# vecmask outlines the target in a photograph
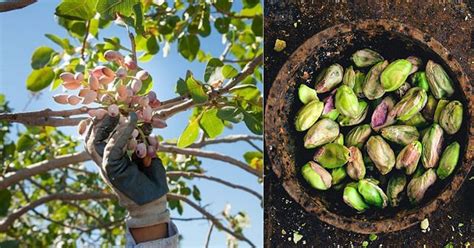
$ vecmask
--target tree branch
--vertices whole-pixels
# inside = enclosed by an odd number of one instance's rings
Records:
[[[81,51],[81,57],[84,62],[85,62],[85,56],[84,54],[85,52],[87,39],[89,34],[90,26],[90,21],[89,19],[86,23],[86,29],[85,36],[83,40]]]
[[[6,0],[8,1],[4,1],[0,2],[0,12],[5,12],[23,8],[37,2],[36,0]]]
[[[192,148],[180,148],[173,146],[164,145],[160,145],[158,150],[162,152],[178,153],[179,154],[189,155],[208,158],[225,162],[232,164],[248,172],[261,178],[262,176],[262,172],[250,167],[249,165],[241,161],[231,157],[216,152],[206,151],[198,149]]]
[[[174,176],[193,177],[205,179],[219,183],[235,189],[239,189],[249,193],[255,196],[256,196],[261,202],[263,198],[262,195],[255,191],[247,187],[232,183],[222,179],[207,175],[200,173],[189,172],[181,171],[168,171],[170,172],[166,172],[167,176]]]
[[[251,241],[244,236],[233,231],[223,225],[215,216],[208,212],[203,208],[198,205],[197,204],[186,197],[176,194],[172,193],[168,193],[167,196],[168,200],[179,200],[185,202],[203,215],[207,218],[219,229],[223,230],[233,236],[240,240],[247,242],[251,247],[256,247]]]
[[[234,143],[240,141],[260,140],[264,140],[262,136],[252,135],[228,135],[228,136],[220,138],[212,139],[211,140],[207,139],[203,142],[199,142],[191,145],[187,148],[201,148],[208,145],[224,143]],[[168,145],[176,145],[176,143],[173,143],[163,142],[159,144]]]
[[[213,230],[214,224],[211,222],[208,233],[206,237],[205,248],[208,248],[209,246],[211,235]]]
[[[65,167],[70,164],[80,163],[86,161],[90,159],[90,156],[84,151],[82,152],[60,156],[56,158],[49,160],[42,161],[38,163],[34,164],[22,169],[6,175],[4,178],[0,178],[0,190],[4,189],[17,182],[33,176],[53,169]]]

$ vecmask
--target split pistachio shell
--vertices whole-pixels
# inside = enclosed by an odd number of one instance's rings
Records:
[[[347,167],[347,174],[351,179],[356,180],[360,180],[364,178],[366,173],[366,170],[363,159],[363,156],[361,152],[357,147],[353,146],[352,145],[349,149],[350,154]]]
[[[313,89],[304,84],[301,84],[299,87],[298,92],[298,96],[300,100],[303,104],[306,104],[314,100],[318,100],[318,97],[316,91]]]
[[[363,198],[359,193],[357,189],[357,183],[348,183],[344,189],[343,196],[343,200],[346,204],[355,209],[359,212],[362,212],[370,208],[369,207],[366,203],[365,203]]]
[[[422,144],[423,148],[421,160],[424,167],[428,169],[434,167],[438,164],[439,158],[441,151],[443,139],[443,129],[437,124],[433,124],[429,130],[424,135],[422,140]]]
[[[365,97],[363,91],[363,86],[365,81],[365,77],[366,77],[364,73],[359,71],[356,71],[355,74],[355,83],[353,89],[353,90],[357,97],[361,98]]]
[[[410,56],[405,59],[408,61],[412,64],[412,68],[409,74],[411,74],[410,75],[414,73],[418,70],[422,63],[422,60],[418,57],[414,56]]]
[[[381,61],[383,61],[383,57],[378,53],[370,49],[361,49],[363,50],[359,50],[352,55],[352,59],[354,63],[357,67],[365,67],[373,65]]]
[[[423,108],[421,112],[426,119],[431,121],[432,120],[433,120],[435,112],[438,102],[432,95],[429,95],[425,107]]]
[[[313,188],[321,190],[326,190],[330,188],[332,179],[331,174],[326,170],[322,167],[316,163],[312,161],[310,161],[302,167],[301,172],[303,177]]]
[[[381,129],[381,135],[386,139],[392,142],[402,145],[406,145],[416,140],[418,140],[419,136],[418,130],[414,126],[402,125],[392,125],[394,126],[389,126]]]
[[[356,72],[354,71],[352,65],[345,70],[343,78],[343,84],[346,85],[352,89],[354,88],[356,76]]]
[[[412,178],[412,180],[408,183],[407,188],[407,194],[409,201],[413,204],[415,204],[419,203],[422,199],[426,191],[429,187],[435,183],[436,179],[436,174],[433,169],[428,169],[428,170],[424,172],[421,176]]]
[[[365,179],[363,179],[358,182],[358,192],[361,194],[364,199],[364,201],[371,205],[375,206],[379,208],[384,208],[387,206],[388,198],[381,188],[375,184]]]
[[[437,100],[442,98],[449,97],[454,93],[454,89],[452,83],[452,81],[443,68],[438,64],[430,60],[426,64],[426,76],[432,93]]]
[[[346,146],[350,147],[351,146],[355,146],[361,150],[363,146],[365,142],[366,142],[370,135],[372,130],[371,131],[370,125],[366,124],[355,127],[349,131],[346,137],[345,142]]]
[[[405,174],[397,172],[392,175],[389,180],[387,188],[387,195],[389,202],[389,203],[392,207],[396,207],[399,205],[401,198],[400,194],[402,193],[404,189],[407,182],[407,180]]]
[[[391,171],[395,164],[395,155],[393,151],[387,142],[380,136],[371,136],[367,142],[367,152],[370,158],[373,162],[381,174],[384,175],[388,174]]]
[[[322,166],[329,169],[337,168],[342,166],[348,162],[349,156],[349,149],[342,145],[334,143],[330,143],[323,146],[316,151],[313,159],[317,162]]]
[[[381,85],[385,90],[387,92],[395,91],[405,82],[411,71],[413,66],[408,60],[404,59],[398,59],[389,64],[383,71],[380,76]]]
[[[337,137],[332,143],[336,143],[342,145],[344,145],[344,136],[341,132]]]
[[[309,129],[304,138],[304,147],[308,149],[314,148],[334,141],[339,134],[339,125],[331,119],[324,118],[318,121]]]
[[[397,156],[396,163],[396,168],[402,170],[400,169],[404,169],[406,174],[410,175],[414,173],[416,169],[422,153],[422,144],[418,141],[414,141],[403,148]]]
[[[411,80],[413,85],[413,86],[422,88],[423,89],[428,92],[429,88],[429,84],[426,75],[427,74],[423,71],[424,72],[417,72],[414,74],[413,75]]]
[[[354,118],[358,116],[362,112],[359,108],[358,99],[351,88],[346,85],[342,85],[337,89],[335,101],[335,106],[339,113],[347,117]]]
[[[402,121],[401,123],[403,123],[405,125],[413,126],[417,128],[423,128],[427,126],[428,124],[427,120],[425,119],[421,113],[418,113],[413,116],[413,117],[406,121]]]
[[[372,115],[371,120],[371,125],[372,129],[377,132],[382,128],[386,126],[393,125],[391,124],[395,123],[394,117],[390,116],[389,117],[389,113],[393,108],[395,104],[395,100],[390,96],[386,96],[375,109]]]
[[[417,87],[413,87],[406,94],[393,108],[389,113],[389,117],[402,121],[407,121],[417,113],[421,111],[425,105],[427,101],[427,96],[426,92],[422,89]]]
[[[458,132],[461,126],[463,118],[463,107],[460,101],[450,101],[446,106],[441,112],[439,118],[438,122],[441,127],[449,134],[452,135]]]
[[[458,162],[459,158],[460,146],[458,142],[454,142],[452,143],[446,147],[441,157],[439,165],[436,172],[439,178],[443,180],[444,179],[451,175],[455,168]]]
[[[338,84],[342,82],[343,76],[343,67],[338,64],[334,64],[325,69],[317,76],[316,80],[316,84],[315,88],[317,93],[323,93],[328,92],[335,88]]]
[[[319,118],[322,112],[324,105],[323,103],[317,100],[313,100],[313,101],[309,103],[304,106],[298,111],[295,123],[296,130],[299,131],[304,131],[310,128]]]
[[[328,118],[332,120],[336,120],[339,115],[339,113],[335,108],[334,101],[336,90],[333,90],[330,95],[326,97],[323,101],[324,103],[324,107],[322,113],[322,117],[324,118]]]
[[[366,76],[365,81],[363,85],[363,92],[365,96],[366,97],[370,100],[372,100],[377,99],[381,97],[385,94],[385,90],[381,83],[380,78],[380,76],[383,70],[387,67],[388,63],[388,61],[383,61],[374,65],[369,71]]]
[[[338,184],[347,177],[346,169],[344,167],[340,167],[332,170],[331,174],[332,178],[332,185],[334,185]]]
[[[436,106],[435,112],[434,115],[433,120],[435,123],[439,123],[439,118],[443,109],[444,109],[449,102],[450,101],[442,99],[440,100],[439,100]]]
[[[364,121],[367,115],[368,111],[368,104],[364,101],[360,101],[359,103],[359,107],[361,110],[360,115],[354,118],[352,118],[345,116],[340,115],[338,118],[339,125],[344,126],[353,126],[359,124]]]

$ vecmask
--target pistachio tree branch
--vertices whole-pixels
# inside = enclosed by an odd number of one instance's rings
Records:
[[[9,0],[5,1],[1,1],[0,4],[0,12],[5,12],[23,8],[28,6],[38,1],[36,0]]]
[[[167,196],[168,200],[179,200],[185,202],[211,221],[217,228],[223,230],[238,239],[246,242],[252,247],[256,247],[250,240],[241,234],[237,233],[226,227],[212,214],[207,211],[203,208],[188,198],[184,196],[177,194],[172,193],[168,193]]]
[[[247,187],[232,183],[222,179],[200,173],[189,172],[183,171],[170,171],[165,174],[168,176],[175,176],[192,177],[205,179],[219,183],[235,189],[239,189],[249,193],[257,197],[260,201],[263,199],[262,195],[255,191]]]
[[[86,23],[86,30],[82,45],[81,52],[81,57],[84,62],[85,62],[85,51],[87,43],[87,39],[90,31],[90,21],[89,19]]]
[[[180,154],[189,155],[219,160],[237,166],[237,167],[246,171],[261,178],[262,176],[262,172],[251,167],[247,164],[241,161],[231,157],[215,152],[207,151],[199,149],[191,148],[179,148],[175,146],[164,145],[160,145],[158,150],[162,152],[167,152]]]
[[[210,240],[214,225],[215,224],[211,223],[210,224],[209,230],[206,236],[205,247],[206,248],[210,247],[209,246]]]
[[[90,159],[90,157],[85,151],[76,153],[60,156],[50,160],[45,160],[29,166],[20,170],[9,173],[4,177],[0,179],[0,190],[4,189],[22,180],[29,178],[33,176],[53,169],[65,167],[70,164],[80,163],[86,161]]]
[[[205,139],[204,141],[193,144],[188,147],[191,148],[201,148],[208,145],[226,143],[234,143],[240,141],[244,141],[259,140],[263,140],[263,136],[251,135],[229,135],[221,138],[211,139]],[[160,144],[167,145],[176,145],[176,143],[173,143],[163,142]]]

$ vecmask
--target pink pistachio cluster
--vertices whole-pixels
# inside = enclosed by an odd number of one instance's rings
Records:
[[[101,104],[102,108],[92,109],[88,111],[89,116],[99,119],[105,118],[106,113],[113,117],[120,116],[120,122],[125,121],[125,116],[134,111],[137,115],[139,123],[147,123],[156,128],[164,128],[167,126],[165,121],[153,114],[153,111],[160,107],[161,103],[157,98],[156,92],[152,91],[144,95],[138,95],[143,85],[143,81],[148,79],[149,75],[145,70],[138,70],[137,65],[129,55],[125,57],[117,51],[109,50],[104,53],[105,60],[118,65],[118,69],[115,71],[106,66],[98,66],[88,72],[86,81],[83,73],[76,73],[64,72],[60,74],[63,88],[67,94],[57,94],[52,97],[57,103],[74,105],[81,104],[85,105],[93,103]],[[128,149],[135,152],[135,155],[143,160],[144,165],[147,166],[151,163],[151,159],[155,157],[158,146],[158,142],[155,136],[145,136],[137,127],[134,131],[128,145]],[[89,120],[79,122],[78,130],[81,135],[85,133]]]

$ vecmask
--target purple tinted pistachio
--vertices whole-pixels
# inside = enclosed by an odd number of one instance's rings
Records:
[[[303,177],[313,188],[321,190],[326,190],[330,188],[332,179],[331,174],[325,169],[318,164],[312,161],[310,161],[302,167],[301,172]]]
[[[414,141],[403,148],[397,156],[396,163],[396,168],[400,170],[404,169],[406,174],[410,175],[414,173],[416,169],[422,153],[422,144],[418,141]]]
[[[375,130],[373,131],[377,131],[386,126],[392,125],[395,121],[393,117],[391,117],[387,114],[391,111],[395,104],[395,100],[390,96],[386,96],[375,109],[372,115],[371,120],[371,127]]]
[[[437,177],[435,171],[432,169],[427,169],[422,175],[417,177],[413,177],[411,181],[408,183],[407,188],[407,194],[409,201],[413,204],[418,204],[422,199],[428,188],[435,183]]]
[[[334,120],[336,120],[339,115],[339,113],[335,108],[334,101],[336,90],[333,90],[330,95],[326,97],[323,101],[324,102],[324,106],[322,114],[323,119],[324,118],[328,118]]]

